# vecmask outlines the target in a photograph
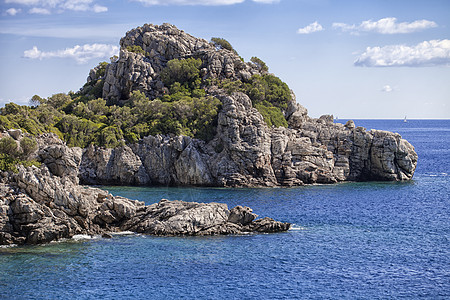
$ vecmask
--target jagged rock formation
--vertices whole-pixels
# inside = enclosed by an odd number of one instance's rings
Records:
[[[250,208],[237,207],[229,211],[226,204],[216,203],[196,203],[162,200],[158,203],[147,206],[142,202],[114,196],[103,190],[78,185],[77,169],[73,167],[73,150],[63,145],[50,145],[41,150],[39,156],[46,161],[40,168],[19,166],[19,173],[0,173],[0,245],[45,243],[79,234],[97,235],[120,231],[131,231],[148,234],[161,235],[200,235],[239,234],[251,232],[277,232],[289,230],[290,225],[267,218],[254,221],[256,217]]]
[[[207,94],[218,98],[222,103],[222,109],[219,113],[216,137],[207,143],[187,137],[161,136],[149,136],[134,144],[114,149],[104,149],[92,146],[83,151],[80,168],[80,179],[85,183],[163,185],[236,186],[262,186],[297,185],[315,183],[332,183],[348,180],[408,180],[412,178],[417,162],[417,156],[413,147],[398,134],[375,130],[367,131],[350,121],[345,125],[333,123],[333,117],[328,115],[314,120],[307,115],[307,110],[295,101],[295,94],[284,113],[290,128],[268,128],[259,112],[255,109],[247,95],[237,92],[230,95],[213,86],[207,89]],[[254,63],[244,63],[236,53],[223,49],[219,50],[205,40],[196,38],[169,24],[158,25],[145,25],[129,31],[121,41],[120,58],[107,66],[103,94],[104,98],[115,101],[126,101],[133,90],[139,90],[152,99],[164,94],[164,87],[159,74],[169,60],[194,57],[202,60],[202,73],[205,78],[229,79],[246,81],[253,75],[263,72]],[[147,55],[126,51],[131,46],[140,46]]]
[[[251,106],[251,101],[244,93],[229,94],[215,94],[224,103],[219,116],[217,134],[213,140],[207,143],[203,141],[180,136],[149,136],[135,144],[115,149],[106,149],[92,146],[85,150],[81,160],[80,177],[83,183],[163,185],[234,186],[287,186],[316,183],[332,183],[349,180],[357,181],[368,180],[408,180],[412,178],[417,161],[417,155],[411,145],[398,134],[384,131],[372,130],[368,131],[351,123],[345,125],[333,123],[332,116],[313,119],[308,117],[304,108],[297,109],[289,118],[290,128],[268,128],[259,112]]]
[[[118,61],[110,64],[106,70],[105,83],[103,89],[103,98],[117,100],[128,99],[133,90],[138,90],[146,94],[151,100],[164,94],[164,87],[159,74],[165,67],[168,61],[174,59],[199,58],[203,61],[202,70],[204,78],[230,78],[246,80],[254,74],[259,74],[258,68],[253,63],[244,63],[236,53],[223,49],[218,51],[215,46],[203,39],[196,38],[169,24],[164,24],[160,26],[147,24],[131,30],[120,41],[121,50]],[[140,46],[148,55],[126,51],[129,46]],[[92,71],[87,81],[91,80]]]

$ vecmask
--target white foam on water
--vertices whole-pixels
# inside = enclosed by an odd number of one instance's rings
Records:
[[[94,238],[94,237],[89,235],[83,234],[78,234],[80,235],[75,235],[71,238],[76,241],[83,240],[90,240]]]
[[[127,235],[134,235],[137,233],[130,231],[123,231],[121,232],[111,232],[108,234],[114,235],[112,236],[118,235],[116,236]]]
[[[306,228],[304,227],[298,226],[300,225],[293,224],[292,225],[289,230],[290,231],[306,230]]]
[[[448,173],[442,172],[440,173],[427,173],[422,176],[431,177],[443,177],[448,176]]]
[[[12,244],[8,245],[0,245],[0,248],[4,248],[3,249],[16,247],[19,245],[16,244]]]

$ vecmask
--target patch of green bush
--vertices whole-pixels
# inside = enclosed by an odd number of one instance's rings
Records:
[[[40,166],[39,162],[32,160],[28,160],[28,156],[37,149],[37,144],[35,140],[31,138],[27,137],[23,137],[20,141],[20,149],[18,143],[14,139],[10,137],[4,137],[0,139],[0,171],[10,171],[17,172],[17,165],[21,164],[27,167],[33,165]]]
[[[263,116],[264,120],[269,127],[287,127],[288,125],[283,113],[282,112],[279,108],[272,105],[266,101],[255,104],[255,107],[261,114]]]
[[[37,150],[37,144],[36,140],[27,137],[23,137],[20,141],[20,148],[22,149],[22,153],[21,154],[23,158],[27,158],[30,154]]]
[[[126,49],[127,51],[136,53],[141,54],[145,56],[149,56],[149,53],[143,50],[141,46],[137,45],[133,45],[131,46],[127,46]]]
[[[0,153],[0,171],[7,171],[18,172],[17,165],[22,165],[26,167],[32,166],[33,165],[39,167],[41,166],[41,163],[35,160],[21,160],[7,155],[2,153]]]
[[[268,72],[269,69],[265,62],[260,59],[257,57],[253,57],[249,60],[252,62],[262,71],[264,72]]]
[[[0,153],[2,153],[9,156],[14,157],[18,156],[18,145],[16,141],[12,138],[8,136],[7,137],[1,138],[0,141]]]
[[[202,65],[202,61],[199,59],[189,58],[180,60],[176,59],[170,60],[167,64],[166,68],[163,69],[161,73],[161,78],[164,84],[171,89],[176,88],[171,85],[177,84],[178,89],[182,87],[189,89],[196,89],[200,88],[201,81],[200,74],[200,66]]]

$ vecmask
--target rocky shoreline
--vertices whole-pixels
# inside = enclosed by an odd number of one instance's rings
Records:
[[[3,174],[0,185],[0,245],[40,244],[72,237],[76,235],[100,235],[109,236],[111,233],[129,231],[160,236],[174,236],[178,235],[191,236],[242,234],[263,232],[267,233],[287,231],[291,224],[279,222],[269,218],[255,220],[257,216],[250,208],[238,206],[229,210],[226,204],[218,203],[201,203],[163,200],[151,205],[146,205],[142,202],[112,195],[101,189],[79,185],[77,175],[69,173],[70,167],[60,164],[52,170],[44,163],[40,168],[19,166],[19,173]]]

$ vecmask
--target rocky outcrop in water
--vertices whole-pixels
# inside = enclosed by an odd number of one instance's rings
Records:
[[[211,86],[206,89],[207,94],[220,100],[223,106],[218,116],[217,134],[211,141],[207,142],[181,136],[148,136],[137,143],[115,149],[104,149],[92,146],[84,150],[80,166],[80,178],[83,183],[159,185],[238,186],[288,186],[317,183],[332,183],[349,180],[357,181],[370,180],[408,180],[412,178],[417,162],[417,155],[411,145],[398,134],[356,127],[353,120],[344,125],[333,123],[333,116],[323,116],[318,119],[310,118],[305,108],[296,102],[294,93],[284,112],[289,128],[269,128],[246,94],[237,92],[229,94],[215,86]],[[130,31],[121,40],[120,58],[107,66],[103,91],[103,98],[125,103],[133,90],[139,90],[151,99],[161,96],[167,89],[161,80],[160,73],[170,59],[201,58],[203,78],[238,80],[245,82],[253,75],[265,73],[256,64],[243,62],[235,52],[217,48],[205,40],[196,38],[169,24],[157,25],[147,24]],[[146,54],[129,52],[130,47],[138,47]]]
[[[324,116],[318,119],[308,117],[304,108],[297,104],[298,109],[288,118],[290,128],[268,128],[259,112],[252,107],[250,99],[243,93],[228,94],[216,94],[223,104],[218,120],[217,134],[209,143],[183,136],[149,136],[134,144],[114,149],[107,149],[91,146],[83,152],[80,168],[80,178],[83,183],[162,185],[233,186],[287,186],[318,183],[333,183],[349,180],[355,181],[374,180],[408,180],[412,178],[417,162],[417,155],[411,145],[398,134],[384,131],[374,130],[369,131],[350,122],[346,125],[334,123],[331,116]]]
[[[77,170],[72,168],[72,161],[65,159],[73,156],[68,154],[72,150],[64,146],[59,148],[50,145],[43,154],[49,160],[39,168],[19,166],[19,173],[1,173],[0,178],[0,245],[45,243],[71,237],[77,234],[98,235],[122,231],[129,231],[157,235],[203,235],[236,234],[255,232],[277,232],[289,230],[290,225],[267,218],[255,220],[256,215],[248,208],[239,207],[229,210],[226,204],[216,203],[197,203],[162,200],[158,203],[147,206],[142,202],[111,195],[106,191],[77,184]],[[55,165],[50,156],[63,163],[59,167],[49,168]],[[54,155],[46,155],[55,151]]]

